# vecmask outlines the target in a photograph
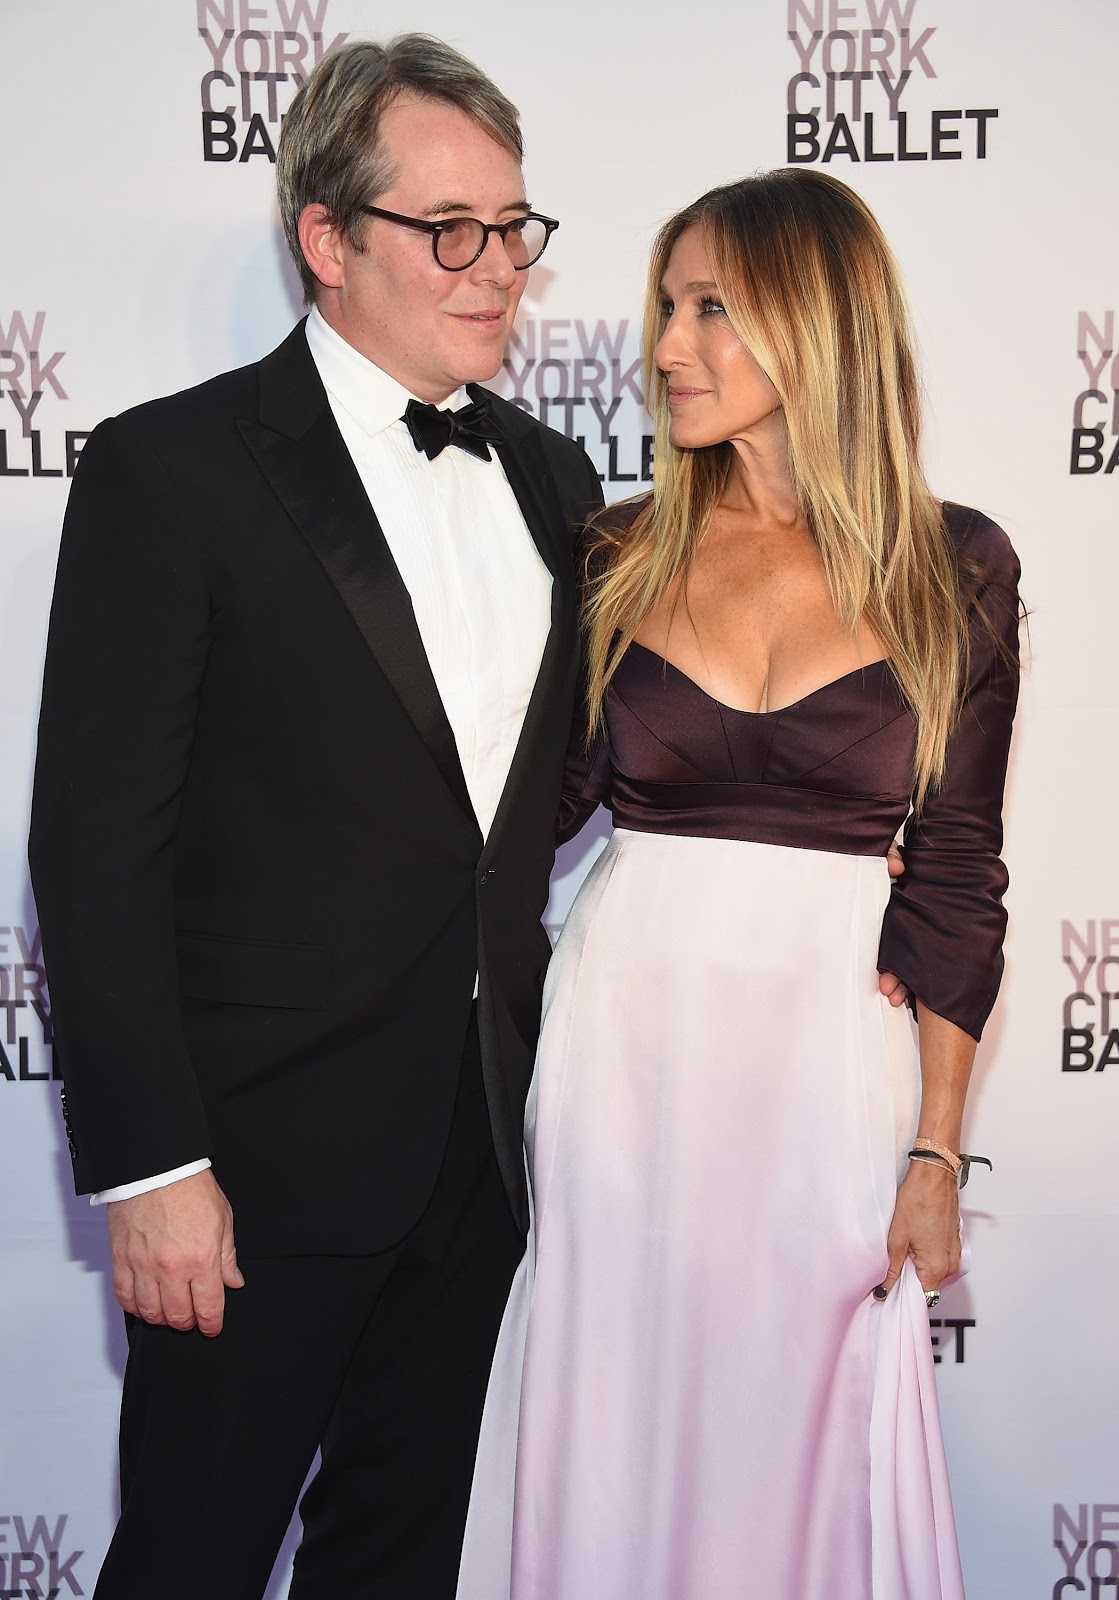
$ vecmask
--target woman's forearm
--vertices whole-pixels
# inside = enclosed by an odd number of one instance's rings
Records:
[[[929,1010],[918,1001],[918,1020],[922,1093],[917,1134],[944,1145],[955,1153],[959,1153],[965,1102],[976,1050],[976,1041],[959,1027]]]

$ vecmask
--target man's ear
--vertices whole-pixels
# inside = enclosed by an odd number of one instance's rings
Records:
[[[344,284],[345,262],[342,247],[342,230],[321,202],[305,206],[298,220],[298,236],[305,260],[319,282],[328,288],[339,288]]]

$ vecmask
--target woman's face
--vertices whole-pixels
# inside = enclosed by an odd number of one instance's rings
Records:
[[[698,226],[684,232],[673,248],[660,286],[667,320],[655,352],[655,362],[668,381],[671,443],[680,448],[701,448],[725,441],[745,438],[782,410],[777,391],[732,329],[721,303]]]

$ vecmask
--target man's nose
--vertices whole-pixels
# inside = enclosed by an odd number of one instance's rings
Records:
[[[471,271],[481,281],[489,282],[503,288],[509,288],[516,279],[517,274],[504,240],[500,234],[495,232],[488,235],[483,252]]]

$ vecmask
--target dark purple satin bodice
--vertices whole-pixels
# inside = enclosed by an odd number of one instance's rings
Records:
[[[714,700],[683,672],[636,643],[630,647],[611,683],[607,711],[611,773],[610,803],[615,825],[638,831],[731,838],[852,854],[884,855],[908,810],[915,736],[914,724],[888,667],[880,661],[829,684],[783,710],[767,713],[744,713]]]
[[[574,732],[558,829],[561,840],[572,836],[600,802],[609,805],[617,828],[674,835],[717,837],[819,851],[882,856],[910,812],[916,724],[887,662],[862,667],[775,712],[747,713],[723,705],[677,668],[635,642],[624,656],[607,690],[604,731],[588,749],[582,727]],[[982,574],[973,607],[968,687],[960,723],[950,742],[945,780],[905,828],[905,876],[894,884],[883,924],[879,968],[896,973],[928,1008],[979,1038],[1001,979],[1007,874],[1000,859],[1002,794],[1017,690],[1017,561],[1003,531],[976,511],[946,505],[946,522],[968,563]]]

